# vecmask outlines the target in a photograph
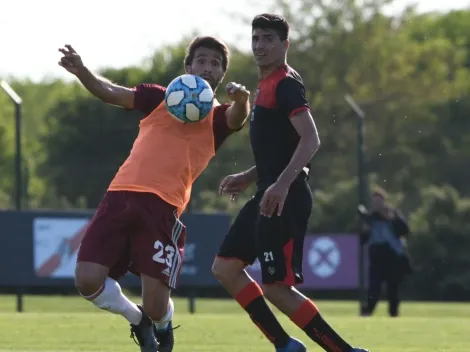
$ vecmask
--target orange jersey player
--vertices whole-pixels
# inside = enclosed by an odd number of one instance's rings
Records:
[[[169,293],[176,287],[182,264],[185,239],[185,225],[178,219],[189,202],[192,184],[206,167],[218,148],[228,136],[242,128],[249,114],[249,92],[241,84],[231,83],[226,87],[233,104],[220,105],[217,101],[208,116],[198,123],[184,124],[171,117],[166,108],[164,100],[166,88],[155,84],[142,84],[132,88],[121,87],[94,75],[85,67],[79,55],[71,46],[67,45],[59,51],[63,54],[59,64],[77,77],[90,92],[107,103],[143,112],[145,116],[140,122],[138,136],[128,157],[112,181],[84,235],[78,254],[75,281],[80,294],[99,308],[124,316],[130,322],[132,334],[143,352],[171,352],[174,344],[172,322],[174,307]],[[214,91],[222,81],[228,67],[229,53],[225,44],[213,37],[196,37],[189,46],[184,63],[186,73],[199,75],[209,82]],[[135,305],[123,295],[117,280],[129,271],[140,276],[142,281],[143,305]]]

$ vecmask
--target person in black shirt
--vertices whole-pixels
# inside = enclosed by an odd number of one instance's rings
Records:
[[[359,214],[365,226],[365,230],[361,234],[362,244],[368,244],[369,264],[369,282],[367,307],[364,316],[372,315],[379,300],[381,292],[382,284],[385,283],[387,288],[389,315],[396,318],[399,314],[399,286],[406,275],[411,273],[411,269],[410,259],[407,251],[406,240],[410,232],[408,225],[402,213],[397,209],[393,208],[386,203],[387,194],[383,189],[377,188],[372,194],[372,207],[370,213],[362,204],[358,208]]]
[[[293,287],[303,282],[302,269],[303,243],[312,207],[312,194],[307,181],[311,159],[319,147],[320,142],[300,75],[286,63],[286,55],[289,44],[288,36],[289,26],[283,17],[270,14],[263,14],[255,17],[252,23],[252,47],[259,74],[259,82],[252,108],[250,123],[250,138],[256,166],[245,172],[226,177],[220,186],[220,192],[229,194],[233,197],[256,181],[258,191],[241,210],[220,247],[212,268],[213,274],[247,312],[252,320],[274,345],[277,351],[288,352],[302,352],[307,350],[302,342],[289,336],[282,327],[267,304],[264,296],[306,333],[310,338],[327,351],[338,352],[365,351],[350,346],[324,321],[314,303]],[[244,266],[253,264],[257,258],[260,262],[262,274],[262,288],[247,275]]]

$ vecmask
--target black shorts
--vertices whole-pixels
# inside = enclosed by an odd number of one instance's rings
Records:
[[[275,215],[269,218],[260,215],[259,204],[265,191],[258,191],[245,205],[239,213],[223,242],[219,250],[218,257],[227,258],[236,258],[251,266],[258,257],[261,267],[263,284],[281,283],[291,286],[303,283],[302,266],[304,240],[312,207],[312,193],[306,180],[297,180],[291,186],[281,216]]]

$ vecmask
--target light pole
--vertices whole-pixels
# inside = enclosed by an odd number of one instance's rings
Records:
[[[369,193],[368,172],[365,159],[366,150],[365,145],[365,113],[358,105],[350,95],[345,95],[345,100],[356,114],[357,118],[357,166],[358,188],[359,204],[362,204],[368,207],[369,199]],[[365,283],[365,270],[364,266],[365,262],[365,254],[364,247],[360,240],[359,251],[359,286],[360,314],[364,313],[366,309],[367,299],[367,291]]]
[[[22,99],[11,87],[6,81],[2,80],[0,83],[1,88],[5,91],[15,105],[15,190],[15,208],[17,212],[22,212],[22,193],[23,187],[22,164],[21,166],[22,159],[21,136],[21,111]],[[17,291],[17,312],[23,312],[23,301],[22,288],[20,287]]]

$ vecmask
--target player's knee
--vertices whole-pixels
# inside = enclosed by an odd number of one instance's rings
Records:
[[[238,260],[234,259],[227,260],[222,258],[217,257],[214,262],[212,266],[212,273],[217,280],[223,284],[226,283],[231,282],[243,271],[244,267],[244,263]]]
[[[85,297],[89,297],[97,293],[103,285],[107,275],[105,271],[93,265],[86,265],[89,264],[94,264],[92,263],[78,263],[76,268],[75,275],[75,286],[77,290],[81,295]]]
[[[81,273],[77,273],[75,277],[75,286],[77,290],[82,296],[87,297],[91,296],[98,292],[104,283],[105,282],[98,277],[93,275]]]

